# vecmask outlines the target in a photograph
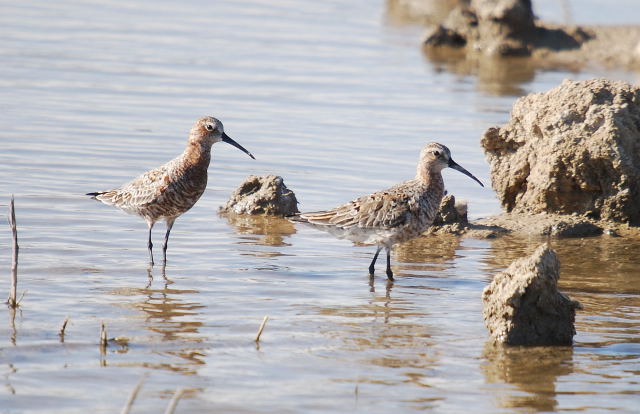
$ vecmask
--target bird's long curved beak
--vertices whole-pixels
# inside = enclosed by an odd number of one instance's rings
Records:
[[[471,178],[477,182],[483,187],[484,187],[483,183],[468,171],[450,158],[448,163],[448,167],[459,171]]]
[[[231,138],[225,133],[223,131],[222,137],[222,141],[227,143],[239,149],[247,154],[253,159],[255,159],[255,158],[251,153],[238,143]]]

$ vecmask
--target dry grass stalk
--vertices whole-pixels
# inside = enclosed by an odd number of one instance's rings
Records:
[[[61,342],[65,342],[64,341],[65,332],[69,319],[68,315],[63,322],[62,326],[59,332],[59,337],[60,335]]]
[[[101,323],[100,342],[100,346],[103,351],[106,350],[107,345],[108,343],[107,334],[104,322]]]
[[[126,403],[121,412],[121,414],[127,414],[129,413],[138,394],[148,374],[146,373],[142,375],[142,376],[135,387],[130,394],[128,399]]]
[[[8,303],[10,307],[15,308],[18,306],[19,302],[17,299],[17,276],[18,254],[19,249],[17,235],[17,227],[15,218],[14,197],[12,195],[9,207],[9,214],[8,219],[12,234],[13,239],[11,277],[11,288]]]
[[[178,402],[183,395],[187,391],[183,388],[177,388],[175,392],[166,409],[165,414],[173,414]]]
[[[255,342],[259,342],[260,340],[261,335],[269,318],[268,316],[265,316],[260,326],[256,336],[255,338]]]

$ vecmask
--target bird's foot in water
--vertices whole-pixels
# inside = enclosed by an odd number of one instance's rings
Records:
[[[386,273],[388,280],[393,281],[394,281],[393,272],[392,273],[391,269],[387,269]]]

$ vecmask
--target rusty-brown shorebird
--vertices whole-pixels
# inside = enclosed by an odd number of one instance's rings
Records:
[[[386,248],[387,260],[386,274],[389,280],[393,280],[393,273],[391,269],[390,256],[391,249],[394,244],[412,239],[423,233],[432,223],[438,211],[441,200],[444,194],[444,184],[441,171],[448,167],[458,170],[485,187],[475,176],[452,160],[449,148],[433,141],[422,148],[415,178],[396,185],[386,190],[376,192],[359,198],[330,210],[303,213],[291,218],[295,221],[306,223],[327,231],[337,236],[357,243],[375,245],[377,249],[369,267],[370,276],[374,274],[374,267],[382,247]]]
[[[149,228],[148,245],[150,264],[154,264],[151,235],[154,224],[161,219],[165,219],[167,227],[163,247],[163,258],[166,265],[166,254],[169,235],[175,220],[193,206],[204,192],[207,184],[207,169],[210,163],[212,144],[222,141],[231,144],[255,159],[253,155],[224,132],[223,124],[217,119],[212,117],[203,117],[194,124],[190,131],[187,146],[183,153],[160,167],[150,170],[119,188],[111,190],[86,194],[108,205],[114,206],[128,213],[138,215],[145,220]]]

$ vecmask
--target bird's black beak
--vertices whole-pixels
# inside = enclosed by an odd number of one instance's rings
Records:
[[[458,164],[450,158],[448,163],[448,167],[459,171],[471,178],[477,182],[483,187],[485,187],[484,186],[481,181],[477,179],[477,178],[464,168]]]
[[[255,159],[255,158],[251,153],[238,143],[231,138],[225,133],[223,131],[222,137],[222,141],[227,143],[239,149],[247,154],[253,159]]]

